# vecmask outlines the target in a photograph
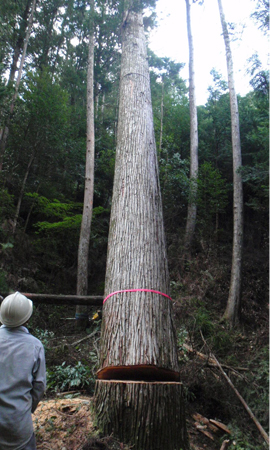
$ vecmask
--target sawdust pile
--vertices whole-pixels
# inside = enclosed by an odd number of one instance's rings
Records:
[[[87,441],[88,436],[95,431],[91,415],[92,401],[90,397],[81,397],[77,398],[46,400],[40,403],[32,417],[37,441],[37,450],[79,450]]]

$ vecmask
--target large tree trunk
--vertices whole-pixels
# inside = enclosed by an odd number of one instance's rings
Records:
[[[231,326],[234,326],[239,320],[241,293],[241,276],[242,260],[243,238],[243,193],[242,178],[240,170],[242,165],[239,118],[237,96],[235,91],[233,66],[229,35],[228,31],[221,0],[218,0],[221,22],[225,44],[230,98],[231,119],[232,139],[233,163],[233,185],[234,189],[233,198],[234,219],[233,246],[232,262],[230,288],[226,309],[224,315],[224,319],[228,320]]]
[[[190,254],[191,246],[194,235],[196,223],[197,207],[196,203],[197,187],[198,165],[198,135],[197,112],[195,92],[195,81],[194,58],[194,54],[193,39],[191,29],[190,6],[189,0],[186,0],[187,24],[189,51],[189,98],[190,120],[190,196],[189,201],[185,235],[184,246],[184,256],[190,258]]]
[[[188,439],[186,429],[182,425],[185,421],[185,415],[183,393],[183,387],[181,383],[169,382],[148,382],[112,381],[98,380],[96,384],[95,396],[98,414],[104,425],[103,431],[105,435],[111,434],[111,422],[115,425],[114,432],[122,441],[126,442],[130,441],[135,444],[134,449],[146,450],[153,449],[158,450],[173,449],[178,450],[187,448],[186,444]],[[121,397],[121,403],[118,401]]]
[[[129,10],[123,25],[123,32],[119,116],[114,183],[107,260],[101,341],[100,352],[100,366],[96,394],[98,419],[101,427],[108,432],[113,432],[135,445],[133,449],[148,450],[164,449],[164,441],[168,450],[187,448],[187,443],[179,437],[185,434],[185,422],[182,414],[179,423],[171,419],[169,424],[166,416],[176,402],[179,412],[183,407],[183,398],[179,395],[180,385],[179,381],[177,348],[172,308],[172,301],[169,297],[169,280],[157,162],[146,46],[141,13]],[[164,398],[164,381],[173,382],[169,396]],[[159,381],[152,390],[150,381]],[[141,425],[140,432],[137,436],[139,417]],[[160,427],[163,421],[167,423],[167,427]],[[108,380],[126,380],[122,383]],[[120,416],[123,424],[118,425]]]
[[[85,179],[84,198],[84,202],[78,251],[77,282],[77,295],[87,295],[88,285],[88,262],[90,235],[93,207],[94,185],[94,170],[95,148],[94,110],[94,27],[92,22],[92,29],[89,38],[88,67],[87,76],[87,131],[86,154]],[[87,308],[80,305],[76,307],[76,311],[77,327],[86,327],[88,320]],[[94,14],[94,0],[91,0],[91,4],[92,14]]]

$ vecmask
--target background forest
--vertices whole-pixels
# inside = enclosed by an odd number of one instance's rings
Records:
[[[234,331],[219,322],[225,310],[229,290],[233,232],[233,190],[230,104],[227,82],[214,69],[207,104],[198,107],[199,159],[196,230],[192,247],[192,258],[183,262],[183,244],[190,191],[189,169],[190,161],[190,114],[187,82],[180,77],[183,66],[167,58],[159,58],[149,50],[149,60],[154,120],[171,282],[182,363],[182,378],[187,387],[187,403],[209,416],[220,410],[220,419],[231,423],[236,444],[230,448],[257,449],[264,448],[255,427],[237,420],[244,412],[239,404],[204,366],[194,362],[183,347],[186,337],[199,351],[201,344],[200,330],[215,352],[227,365],[247,367],[248,371],[233,379],[264,427],[268,428],[268,206],[269,73],[255,54],[250,57],[250,93],[238,99],[243,167],[242,171],[244,194],[244,247],[242,281],[241,323]],[[88,2],[83,0],[46,0],[37,3],[33,0],[5,0],[0,3],[0,164],[0,295],[14,290],[37,293],[76,294],[77,257],[84,193],[86,134],[87,65],[90,10]],[[114,172],[121,49],[122,2],[112,1],[96,1],[95,20],[95,57],[94,80],[95,118],[95,171],[94,204],[90,243],[88,295],[103,295],[108,234]],[[72,309],[64,312],[63,308],[41,305],[32,328],[39,328],[39,337],[50,330],[57,333],[61,316],[76,314]],[[268,30],[267,10],[258,8],[266,2],[258,1],[255,17],[264,32]],[[149,9],[145,21],[146,34],[154,24],[154,11]],[[57,364],[54,352],[48,354],[49,367]],[[216,382],[216,393],[210,392]]]

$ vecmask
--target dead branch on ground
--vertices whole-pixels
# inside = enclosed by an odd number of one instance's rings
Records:
[[[233,390],[252,419],[260,432],[266,443],[269,445],[269,437],[268,435],[259,422],[245,401],[239,392],[235,387],[230,379],[223,369],[221,365],[215,356],[211,351],[201,331],[201,336],[204,343],[209,351],[209,356],[213,359],[230,386]]]

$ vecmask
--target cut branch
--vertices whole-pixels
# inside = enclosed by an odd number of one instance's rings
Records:
[[[211,351],[203,336],[202,331],[201,334],[203,341],[207,347],[209,351],[209,355],[214,359],[221,372],[237,396],[248,413],[249,415],[252,419],[260,432],[266,443],[269,444],[269,437],[247,404],[241,395],[235,387],[230,379],[223,369],[221,365],[215,356]]]
[[[206,361],[207,362],[209,366],[213,366],[217,367],[217,363],[216,363],[215,359],[209,356],[197,351],[190,346],[186,344],[183,344],[183,348],[190,353],[194,353],[196,355],[201,359]],[[221,366],[236,373],[238,372],[236,371],[248,371],[248,369],[243,367],[236,367],[234,368],[230,366],[223,364]]]
[[[73,346],[75,346],[84,341],[92,337],[96,334],[97,334],[98,330],[95,330],[94,332],[87,336],[71,344]]]
[[[226,450],[228,448],[230,441],[228,440],[224,440],[220,449],[221,450]]]

